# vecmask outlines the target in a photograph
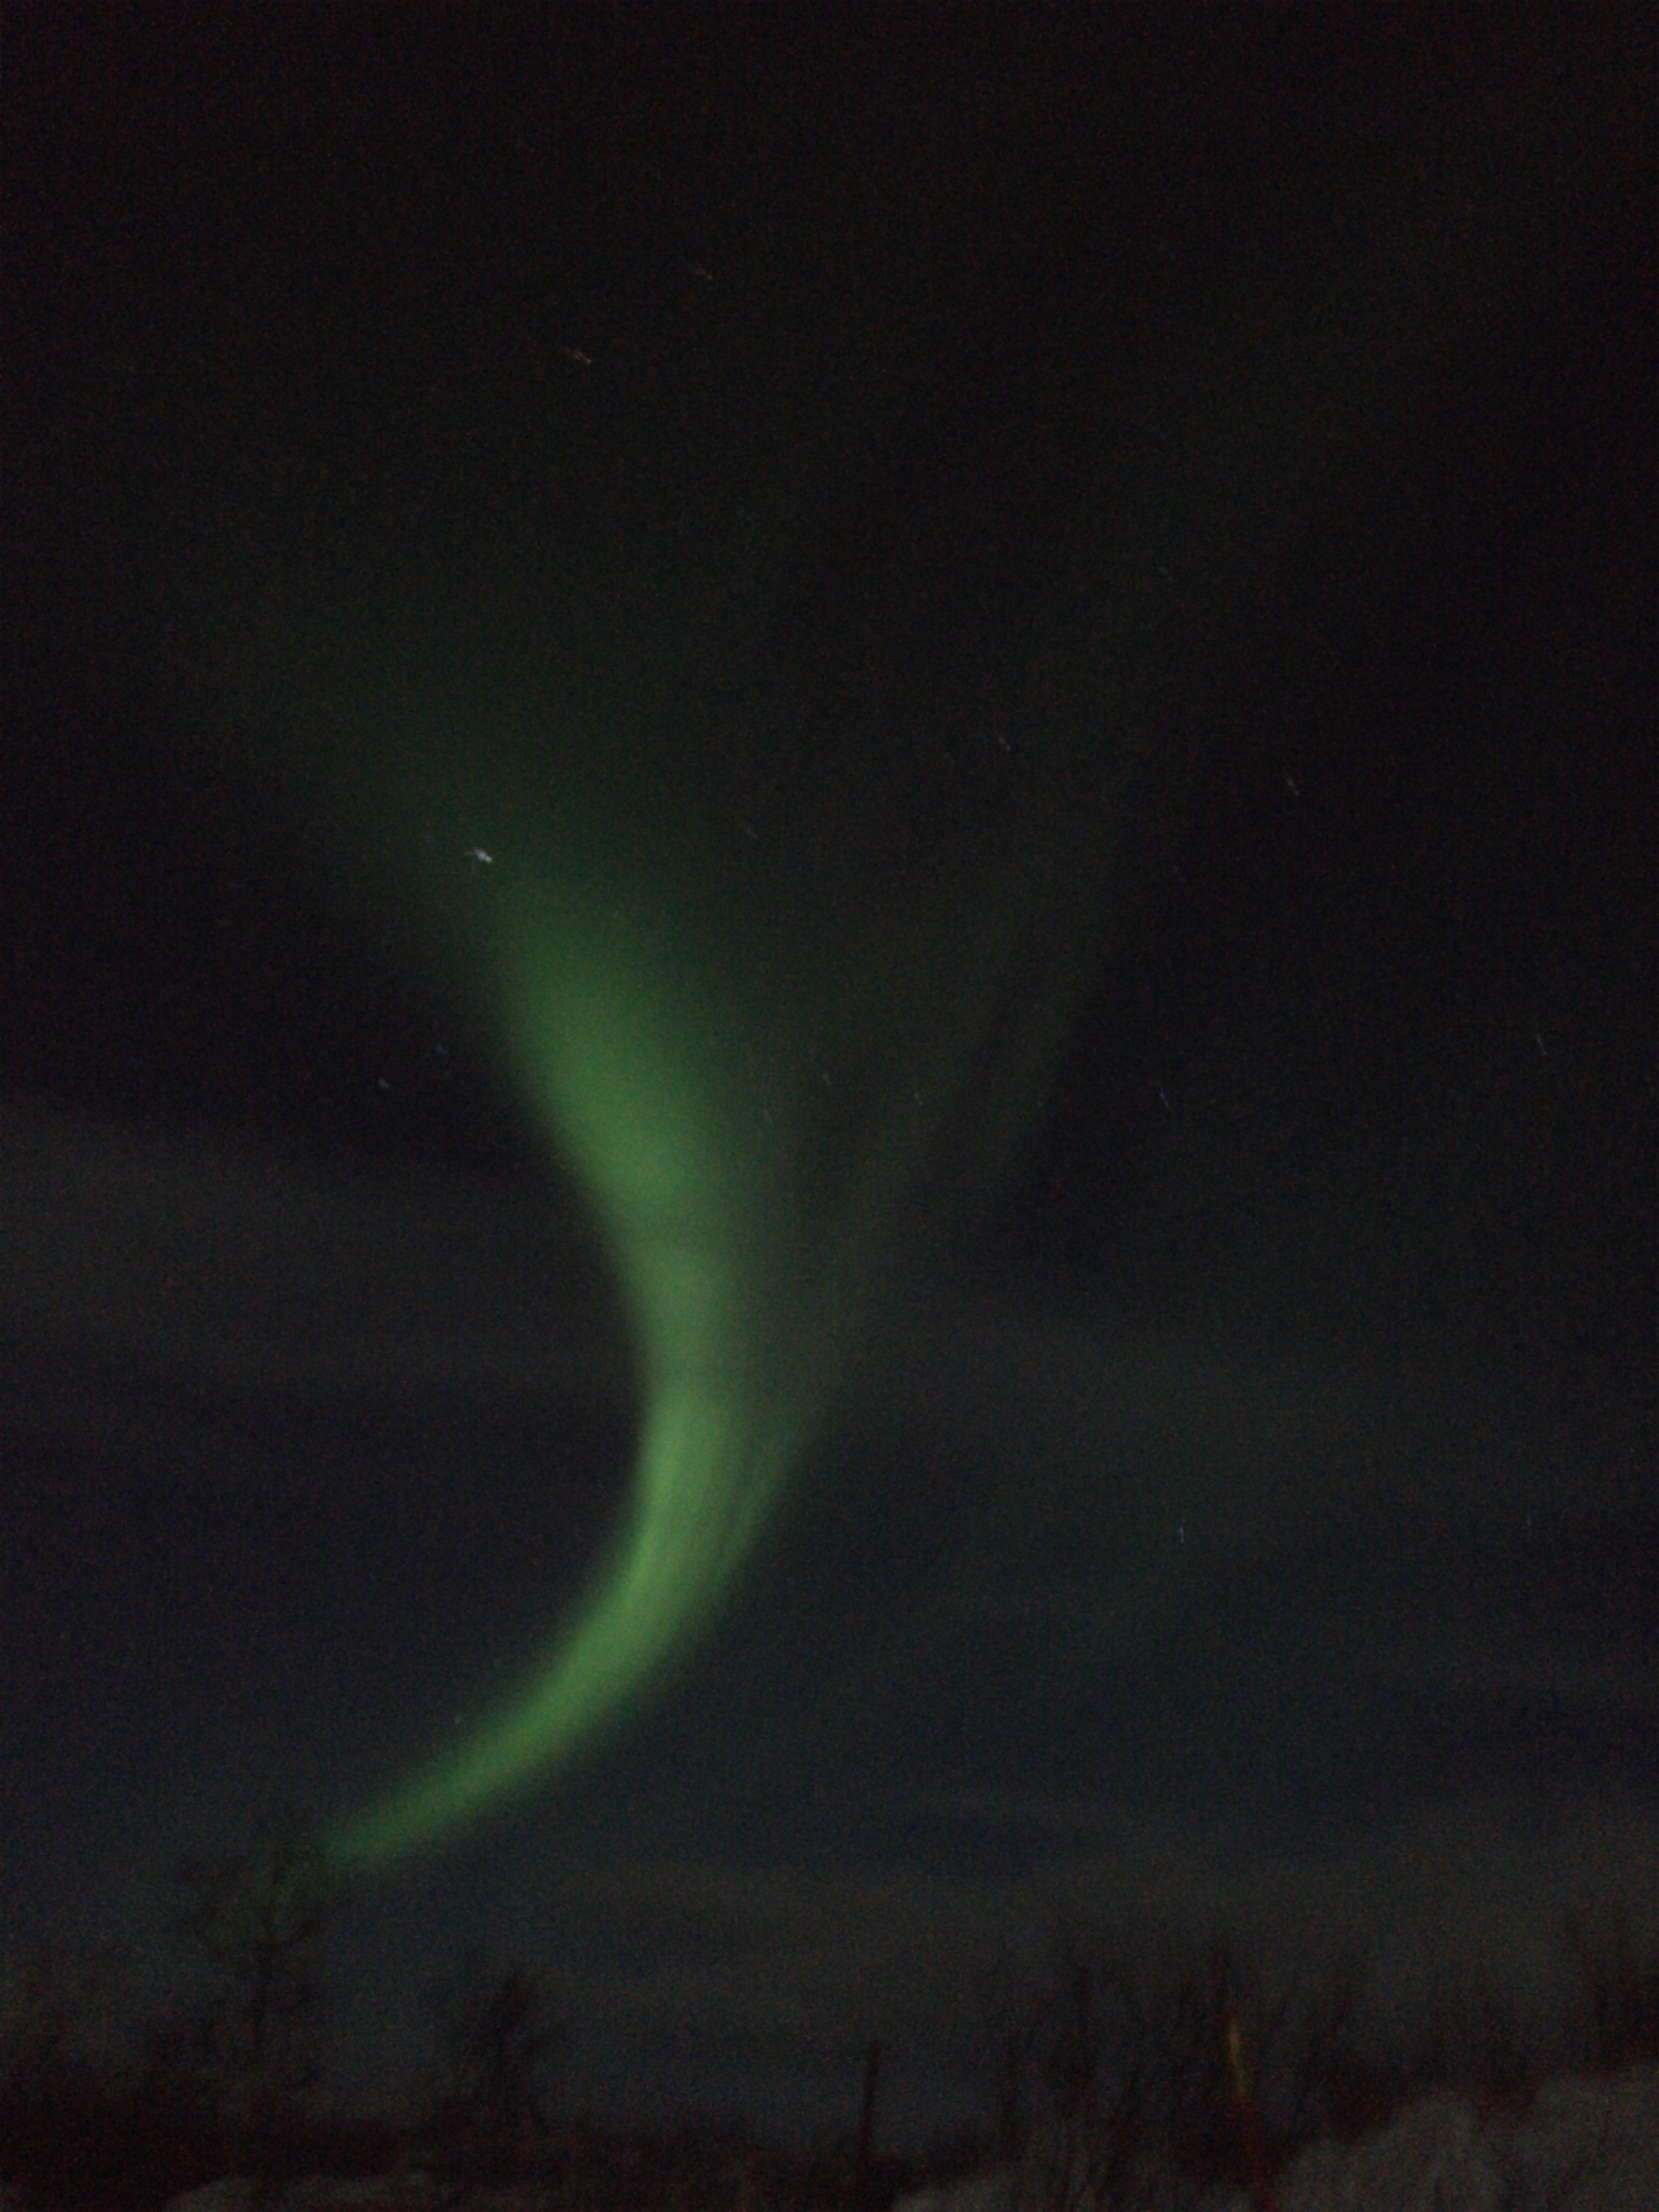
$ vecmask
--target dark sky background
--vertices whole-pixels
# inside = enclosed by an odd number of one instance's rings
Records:
[[[621,1301],[580,1200],[514,1094],[479,1005],[428,947],[403,881],[466,896],[474,817],[435,811],[409,869],[334,798],[354,747],[459,746],[562,700],[624,828],[721,915],[763,913],[814,976],[845,956],[821,918],[950,883],[967,942],[1000,879],[974,872],[1011,775],[1053,776],[1055,846],[1091,854],[1052,964],[1090,959],[1052,1082],[993,1194],[912,1256],[905,1213],[879,1332],[752,1568],[668,1683],[568,1773],[348,1899],[334,1955],[343,2061],[371,2083],[407,2063],[421,1985],[472,1946],[545,1972],[573,2028],[570,2093],[617,2113],[718,2105],[794,2135],[853,2116],[865,2037],[885,2039],[890,2133],[919,2136],[969,2096],[951,2068],[981,1963],[1039,1953],[1056,1913],[1152,1932],[1232,1924],[1280,1967],[1369,1933],[1394,1984],[1453,1952],[1525,1983],[1548,1969],[1564,1905],[1659,1911],[1659,1515],[1656,1340],[1654,84],[1645,10],[1509,11],[1491,40],[1426,10],[1126,9],[1089,35],[805,17],[793,30],[659,11],[283,10],[37,10],[10,27],[5,70],[4,802],[0,810],[0,1945],[119,1936],[152,1954],[177,1854],[237,1842],[273,1802],[355,1808],[506,1692],[596,1556],[625,1497],[636,1415]],[[854,1034],[815,1079],[873,1123],[888,1059]],[[750,946],[731,919],[720,953],[741,997]]]

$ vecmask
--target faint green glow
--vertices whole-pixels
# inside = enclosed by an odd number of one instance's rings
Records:
[[[813,1395],[780,1316],[784,1286],[763,1262],[757,1203],[769,1196],[763,1163],[738,1153],[720,1104],[723,1085],[713,1008],[697,1002],[683,963],[671,978],[651,973],[652,945],[598,939],[568,913],[556,916],[538,885],[516,901],[508,885],[485,937],[510,1054],[527,1103],[586,1194],[609,1241],[635,1322],[644,1406],[631,1508],[611,1559],[519,1693],[465,1744],[343,1833],[335,1853],[348,1866],[385,1861],[421,1846],[564,1759],[651,1682],[711,1610],[748,1552],[811,1426]]]
[[[519,1695],[465,1746],[346,1832],[336,1849],[348,1863],[394,1858],[566,1758],[659,1673],[726,1589],[847,1375],[896,1245],[929,1237],[989,1189],[1044,1095],[1105,908],[1120,905],[1182,813],[1205,719],[1165,713],[1169,648],[1224,653],[1231,595],[1252,607],[1314,501],[1340,501],[1355,457],[1384,465],[1433,364],[1487,331],[1511,281],[1552,264],[1567,210],[1554,101],[1512,175],[1477,130],[1461,171],[1475,217],[1446,227],[1451,139],[1365,183],[1395,201],[1372,257],[1353,269],[1322,229],[1235,291],[1231,276],[1195,308],[1191,339],[1152,363],[1156,389],[1125,395],[1124,422],[1157,418],[1158,438],[1084,432],[1079,488],[1041,556],[1054,581],[1030,639],[1018,758],[1005,751],[981,798],[940,810],[923,745],[914,760],[849,739],[868,776],[814,749],[781,748],[778,817],[808,825],[813,863],[757,896],[720,839],[723,806],[741,821],[740,791],[722,792],[719,748],[665,746],[651,706],[606,700],[603,743],[579,708],[537,719],[563,740],[478,748],[518,757],[522,784],[497,800],[477,852],[492,854],[467,953],[527,1105],[604,1229],[635,1327],[642,1434],[629,1513],[609,1564]],[[453,747],[441,731],[398,731],[398,774]],[[470,820],[486,773],[464,752],[456,768]],[[949,832],[908,871],[898,857],[948,811]],[[1165,580],[1174,571],[1195,581],[1177,618]],[[886,835],[916,798],[926,802],[905,837]]]
[[[756,944],[736,969],[708,955],[684,907],[632,886],[574,892],[550,866],[518,866],[504,854],[474,917],[472,947],[525,1104],[588,1200],[608,1243],[633,1323],[642,1413],[629,1510],[610,1556],[521,1688],[471,1736],[337,1838],[334,1856],[348,1868],[396,1860],[568,1759],[686,1649],[751,1551],[853,1362],[918,1163],[948,1148],[958,1179],[990,1180],[987,1132],[1012,1133],[1042,1093],[1058,1025],[1052,996],[1031,989],[1023,953],[1033,909],[1023,871],[999,871],[969,958],[955,915],[883,940],[880,962],[805,956],[793,964],[790,992],[769,989]],[[896,1054],[861,1064],[844,1100],[825,1087],[805,1037],[829,1034],[866,1051],[876,1036]],[[825,1114],[836,1171],[823,1173]]]
[[[562,1759],[653,1676],[707,1613],[741,1561],[791,1456],[787,1429],[752,1423],[732,1399],[687,1386],[662,1392],[651,1404],[641,1446],[634,1515],[611,1568],[514,1701],[482,1727],[473,1740],[345,1833],[337,1854],[348,1865],[386,1861],[427,1843]]]

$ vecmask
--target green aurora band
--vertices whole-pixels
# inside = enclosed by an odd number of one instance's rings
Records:
[[[394,1860],[567,1759],[686,1650],[745,1559],[857,1364],[901,1215],[908,1243],[928,1232],[915,1190],[946,1157],[958,1182],[967,1158],[982,1189],[1042,1096],[1071,993],[1052,958],[1044,990],[1021,988],[1031,944],[1060,886],[1025,867],[1008,867],[987,908],[985,941],[964,958],[954,900],[905,934],[889,933],[803,1002],[798,961],[774,989],[720,990],[716,962],[687,957],[700,933],[650,897],[565,897],[550,866],[516,870],[505,838],[479,897],[483,965],[519,1093],[591,1206],[623,1291],[633,1328],[642,1411],[630,1503],[611,1554],[518,1694],[467,1741],[335,1840],[335,1858],[349,1869]],[[916,1071],[898,1111],[839,1123],[842,1103],[818,1069],[852,1065],[879,1001],[908,1010],[897,1064]],[[879,986],[853,985],[860,969]]]
[[[1522,161],[1536,193],[1484,158],[1477,133],[1467,155],[1474,218],[1455,234],[1439,223],[1442,187],[1395,190],[1362,266],[1316,258],[1218,301],[1185,389],[1124,397],[1129,430],[1085,432],[1061,542],[1049,544],[1012,703],[1018,746],[965,807],[911,783],[892,800],[869,798],[888,764],[872,738],[852,771],[811,748],[755,844],[734,756],[696,731],[666,750],[647,685],[605,724],[573,713],[544,746],[448,741],[449,820],[488,848],[449,949],[489,1018],[526,1113],[586,1199],[610,1253],[633,1328],[641,1419],[630,1500],[610,1553],[520,1687],[464,1741],[337,1832],[330,1849],[348,1872],[395,1862],[563,1765],[654,1685],[708,1621],[834,1412],[901,1285],[981,1205],[1047,1096],[1060,1048],[1110,922],[1179,817],[1198,762],[1170,740],[1154,707],[1173,652],[1225,661],[1227,606],[1291,550],[1311,513],[1341,504],[1355,465],[1374,472],[1445,366],[1528,270],[1548,267],[1565,223],[1551,161]],[[921,808],[923,866],[892,865],[893,820]],[[1203,580],[1201,609],[1178,633],[1164,572]],[[1171,426],[1155,447],[1132,426],[1152,413]]]

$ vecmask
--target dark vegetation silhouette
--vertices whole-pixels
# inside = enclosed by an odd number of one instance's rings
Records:
[[[1373,1999],[1370,1957],[1358,1947],[1338,1951],[1318,1979],[1275,1985],[1257,1960],[1218,1934],[1196,1952],[1147,1950],[1089,1938],[1072,1925],[1056,1930],[1047,1972],[1033,1984],[1000,1970],[981,1980],[979,2027],[967,2057],[991,2118],[982,2145],[956,2144],[936,2164],[941,2179],[995,2164],[1012,2173],[1012,2203],[1031,2212],[1188,2204],[1214,2192],[1235,2192],[1256,2208],[1273,2204],[1274,2179],[1299,2152],[1322,2137],[1355,2142],[1433,2089],[1462,2094],[1480,2114],[1524,2106],[1548,2078],[1573,2072],[1608,2075],[1659,2061],[1659,1943],[1638,1942],[1626,1911],[1567,1913],[1560,1929],[1571,1993],[1558,2017],[1546,2017],[1467,1962],[1446,1963],[1414,2013],[1391,2021]]]
[[[284,1814],[265,1820],[246,1852],[185,1858],[176,1870],[179,1902],[171,1929],[185,1964],[184,1985],[148,2040],[143,2075],[151,2095],[186,2113],[211,2116],[239,2171],[280,2174],[301,2150],[325,2080],[327,2052],[323,1955],[334,1899],[312,1818],[305,1814]]]
[[[0,1964],[0,2189],[20,2196],[27,2212],[148,2212],[184,2190],[232,2172],[276,2185],[304,2171],[371,2171],[393,2154],[396,2134],[384,2120],[341,2115],[328,2087],[326,1942],[336,1899],[308,1813],[284,1808],[259,1820],[244,1850],[180,1860],[167,1922],[173,1972],[160,2004],[140,2000],[134,1962],[106,1946],[82,1964],[49,1946]]]
[[[469,1958],[455,1977],[428,1990],[427,2000],[436,2033],[438,2056],[422,2087],[415,2132],[423,2163],[447,2176],[471,2183],[520,2181],[545,2164],[550,2136],[549,2080],[568,2040],[564,2030],[551,2016],[546,1993],[535,1976],[514,1965],[491,1973],[477,1955]]]
[[[595,2212],[656,2207],[878,2212],[906,2191],[1004,2168],[1017,2206],[1037,2212],[1188,2203],[1226,2189],[1268,2205],[1278,2173],[1310,2142],[1367,2135],[1430,2089],[1455,2088],[1481,2110],[1523,2106],[1551,2075],[1659,2063],[1659,1945],[1620,1911],[1569,1913],[1561,1928],[1565,1996],[1546,2019],[1465,1962],[1448,1961],[1413,2018],[1390,2020],[1377,2008],[1364,1954],[1340,1952],[1316,1982],[1278,1983],[1256,1959],[1221,1936],[1186,1951],[1059,1927],[1040,1973],[988,1970],[960,2045],[981,2116],[911,2154],[872,2149],[876,2067],[865,2050],[863,2106],[850,2074],[848,2127],[804,2153],[763,2144],[742,2119],[687,2112],[648,2132],[560,2114],[556,2094],[571,2042],[539,1977],[526,1966],[470,1958],[427,1993],[432,2052],[393,2110],[354,2112],[329,2086],[327,1941],[337,1900],[308,1817],[287,1812],[261,1822],[244,1850],[182,1861],[173,1881],[174,1983],[147,2011],[131,1965],[107,1946],[78,1957],[46,1946],[0,1965],[0,2184],[9,2212],[153,2212],[182,2191],[234,2172],[273,2206],[295,2176],[392,2177],[385,2203],[464,2207],[508,2201]]]

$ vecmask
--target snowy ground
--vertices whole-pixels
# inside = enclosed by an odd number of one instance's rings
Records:
[[[1525,2109],[1495,2112],[1482,2120],[1465,2100],[1445,2093],[1431,2095],[1402,2112],[1385,2130],[1354,2145],[1322,2142],[1303,2153],[1279,2179],[1271,2212],[1655,2212],[1659,2206],[1659,2068],[1643,2066],[1608,2078],[1564,2078],[1545,2087]],[[425,2177],[345,2185],[313,2178],[275,2197],[258,2196],[247,2182],[227,2179],[174,2199],[171,2212],[429,2212],[443,2196]],[[892,2212],[1051,2212],[1004,2171],[902,2198]],[[1067,2203],[1063,2212],[1262,2212],[1243,2195],[1198,2200],[1175,2185],[1116,2205],[1096,2204],[1084,2193]],[[534,2193],[478,2191],[463,2200],[477,2212],[539,2212]]]
[[[1644,2066],[1607,2079],[1565,2078],[1546,2086],[1524,2112],[1495,2112],[1483,2123],[1466,2100],[1449,2094],[1431,2095],[1401,2112],[1388,2128],[1353,2146],[1322,2142],[1304,2153],[1280,2178],[1273,2197],[1273,2212],[1656,2212],[1659,2205],[1659,2069]],[[995,2174],[945,2191],[925,2191],[901,2201],[894,2212],[1040,2212],[1006,2174]],[[1173,2193],[1144,2201],[1159,2212],[1256,2212],[1243,2195],[1198,2205]],[[1067,2207],[1066,2212],[1116,2212],[1084,2202]]]

